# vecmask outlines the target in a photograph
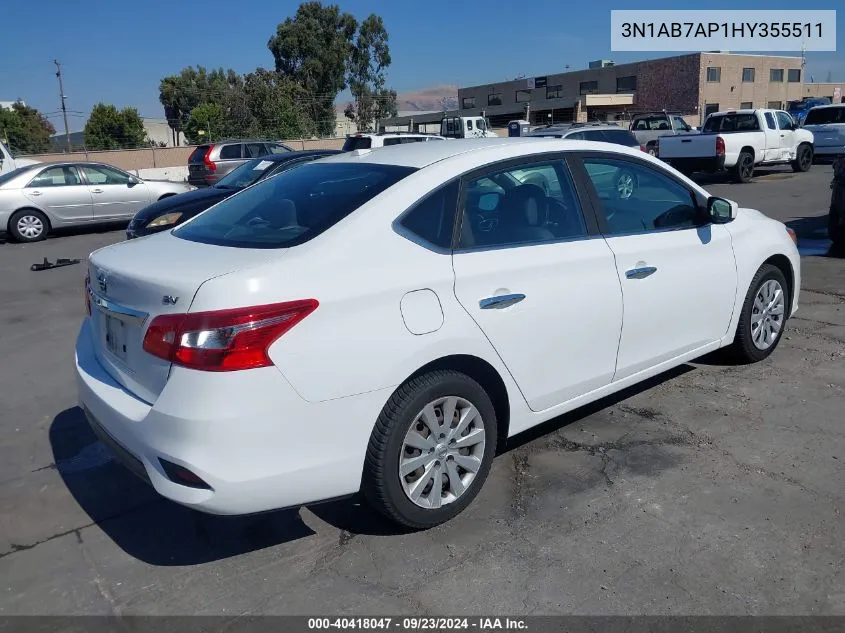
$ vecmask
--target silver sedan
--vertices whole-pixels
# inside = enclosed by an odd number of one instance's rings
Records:
[[[89,162],[69,162],[65,163],[43,163],[22,167],[0,177],[0,231],[6,231],[17,241],[32,242],[43,239],[53,228],[89,225],[93,223],[130,220],[138,210],[157,200],[195,189],[186,183],[145,180],[109,165]]]

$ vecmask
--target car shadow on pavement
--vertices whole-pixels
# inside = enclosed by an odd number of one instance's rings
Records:
[[[161,497],[148,485],[115,460],[107,447],[100,443],[90,428],[80,408],[76,407],[61,412],[53,420],[49,433],[56,468],[72,496],[98,527],[122,549],[130,555],[151,565],[164,566],[194,565],[230,557],[300,539],[315,534],[301,519],[297,510],[285,510],[240,517],[223,517],[204,514],[179,505]]]
[[[152,565],[167,566],[200,564],[270,547],[313,535],[314,531],[303,522],[297,509],[283,510],[241,517],[221,517],[203,514],[166,500],[115,460],[107,448],[98,441],[78,406],[57,414],[50,428],[50,438],[57,470],[75,499],[97,525],[120,547],[130,555]],[[346,533],[382,536],[406,534],[410,531],[389,521],[373,509],[358,495],[311,505],[307,508],[321,520]],[[555,418],[509,439],[498,453],[504,454],[638,394],[694,370],[693,365],[685,364],[590,404]]]

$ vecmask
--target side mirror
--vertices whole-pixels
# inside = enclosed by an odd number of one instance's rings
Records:
[[[733,220],[737,217],[739,205],[736,202],[716,197],[709,197],[707,203],[707,213],[709,221],[716,224],[722,224],[727,223]]]
[[[130,175],[129,184],[129,186],[132,186],[137,185],[141,183],[141,179],[138,177],[134,175]]]

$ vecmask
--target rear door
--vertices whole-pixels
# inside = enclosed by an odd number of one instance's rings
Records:
[[[699,201],[691,188],[680,179],[656,166],[633,157],[598,152],[583,154],[583,174],[596,207],[600,210],[598,221],[615,258],[618,280],[622,287],[624,315],[614,380],[620,380],[719,340],[727,331],[732,314],[737,284],[736,266],[729,233],[724,225],[700,225]],[[616,184],[624,174],[635,186],[625,198]],[[616,171],[618,176],[608,178],[608,171]]]
[[[611,249],[597,231],[591,208],[582,208],[568,166],[559,154],[513,160],[469,175],[463,178],[460,208],[460,238],[453,256],[456,297],[496,349],[533,411],[544,410],[611,383],[622,322],[621,290]],[[489,185],[495,181],[501,189]]]
[[[129,218],[133,217],[137,211],[151,203],[149,188],[142,182],[136,181],[127,173],[110,166],[102,165],[80,164],[79,169],[86,181],[91,195],[93,206],[93,221],[108,221]]]
[[[765,112],[764,115],[765,128],[764,126],[765,142],[764,159],[767,161],[775,161],[779,160],[781,149],[781,141],[780,132],[773,112]]]
[[[29,183],[23,188],[23,194],[37,206],[45,210],[55,219],[68,224],[84,223],[92,221],[92,197],[88,187],[82,180],[76,167],[69,165],[50,166],[39,171]]]

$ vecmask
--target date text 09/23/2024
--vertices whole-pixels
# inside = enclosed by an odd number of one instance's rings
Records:
[[[427,630],[432,631],[455,630],[473,630],[482,632],[504,630],[527,630],[526,620],[520,618],[500,617],[478,617],[474,618],[460,617],[339,617],[331,618],[324,618],[309,618],[307,624],[308,630],[330,630],[334,629],[355,630],[387,630],[410,631]]]

